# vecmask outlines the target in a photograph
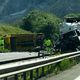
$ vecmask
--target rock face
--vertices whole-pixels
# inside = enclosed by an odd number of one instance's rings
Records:
[[[67,14],[70,13],[76,13],[80,12],[80,0],[0,0],[0,20],[4,21],[7,20],[13,20],[21,18],[23,16],[28,12],[33,9],[40,9],[40,10],[53,13],[60,17],[62,17]]]

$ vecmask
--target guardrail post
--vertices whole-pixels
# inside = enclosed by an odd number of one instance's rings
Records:
[[[44,67],[42,67],[42,76],[44,76]]]
[[[76,63],[78,64],[80,60],[79,59],[80,57],[78,56],[79,57],[75,57]]]
[[[47,67],[48,71],[47,69],[47,74],[49,74],[49,64]]]
[[[53,68],[54,68],[52,63],[51,67],[50,72],[53,72]]]
[[[14,76],[14,80],[18,80],[18,74],[15,74]]]
[[[23,75],[23,80],[27,80],[26,79],[27,75],[26,77],[26,72],[24,72]]]
[[[7,77],[5,77],[4,80],[7,80]]]
[[[30,73],[30,80],[33,80],[33,70],[31,70]]]
[[[37,80],[39,77],[39,69],[37,67],[36,72]]]

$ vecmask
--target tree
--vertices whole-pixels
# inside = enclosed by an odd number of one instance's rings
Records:
[[[68,14],[65,16],[64,17],[64,18],[69,17],[80,18],[80,13],[72,13]]]
[[[38,33],[43,33],[47,36],[51,36],[50,35],[55,33],[59,33],[59,24],[61,20],[55,16],[55,15],[43,12],[42,12],[38,10],[34,10],[32,11],[23,19],[23,23],[22,28],[23,28],[30,31]]]
[[[64,17],[66,21],[71,22],[77,22],[75,21],[80,22],[80,13],[75,13],[77,14],[73,13],[70,13],[72,14],[69,14]]]

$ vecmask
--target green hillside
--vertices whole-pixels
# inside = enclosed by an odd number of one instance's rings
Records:
[[[70,13],[80,13],[80,0],[0,0],[0,21],[5,22],[9,22],[13,21],[11,22],[21,19],[24,15],[25,17],[25,14],[32,10],[37,9],[41,10],[42,11],[53,13],[62,18],[66,15]]]
[[[32,33],[30,32],[17,27],[7,24],[0,24],[0,35],[13,34],[21,34]]]

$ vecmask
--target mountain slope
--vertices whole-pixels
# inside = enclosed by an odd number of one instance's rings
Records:
[[[20,19],[22,17],[31,10],[34,9],[39,9],[43,11],[54,13],[58,16],[61,17],[62,17],[67,14],[70,13],[76,13],[80,12],[80,0],[0,0],[0,20],[4,20],[2,21],[7,20],[13,20]]]

